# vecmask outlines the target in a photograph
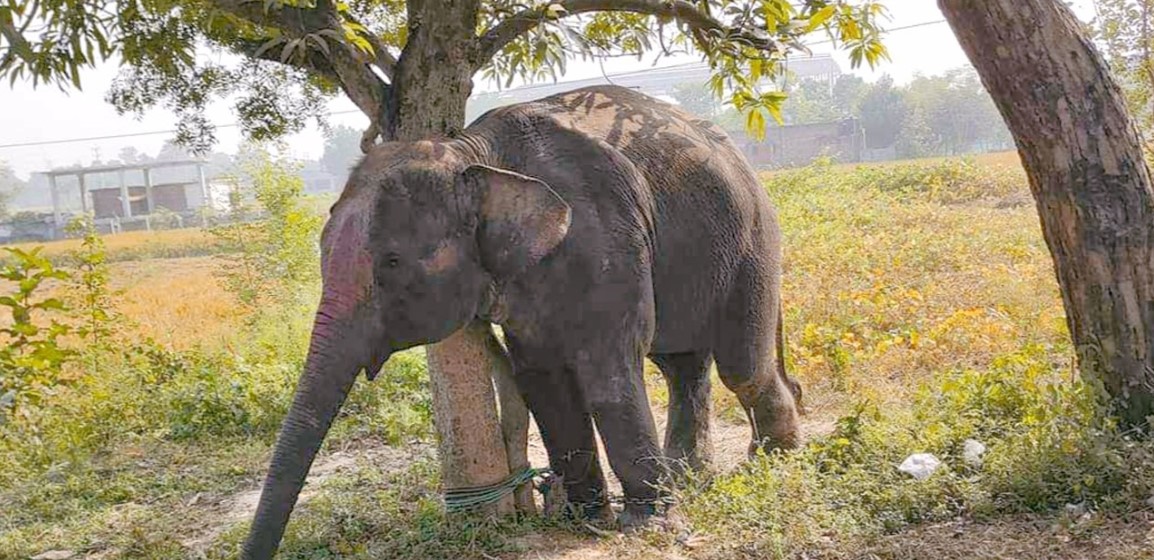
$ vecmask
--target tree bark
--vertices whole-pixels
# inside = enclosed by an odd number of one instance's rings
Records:
[[[528,466],[527,453],[528,411],[512,384],[506,381],[512,366],[489,324],[478,320],[438,343],[426,347],[444,488],[449,489],[491,485]],[[465,127],[465,105],[472,89],[472,58],[474,54],[477,0],[409,0],[409,38],[396,64],[383,134],[385,139],[406,141],[454,137]],[[533,513],[535,509],[530,486],[526,485],[487,509],[489,514]],[[501,401],[500,418],[496,410],[495,378]]]
[[[1154,412],[1154,212],[1154,195],[1137,128],[1127,111],[1121,91],[1072,12],[1058,0],[939,0],[939,5],[1010,128],[1022,158],[1036,203],[1044,236],[1051,253],[1082,375],[1091,382],[1101,382],[1113,401],[1124,426],[1143,427]]]
[[[495,354],[489,346],[487,336],[491,336],[491,326],[481,322],[474,322],[443,341],[426,347],[428,370],[431,386],[443,486],[447,489],[474,487],[497,483],[509,476],[510,467],[497,411],[492,372],[499,367],[504,356]],[[489,515],[506,515],[515,512],[514,496],[506,496],[497,503],[482,509]]]
[[[417,140],[434,136],[453,137],[464,128],[466,102],[472,91],[473,60],[479,0],[408,0],[409,36],[398,62],[394,82],[395,97],[385,136],[400,140]]]

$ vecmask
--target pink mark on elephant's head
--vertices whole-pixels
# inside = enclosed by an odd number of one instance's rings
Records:
[[[333,214],[322,242],[322,255],[321,264],[323,284],[322,305],[330,315],[340,318],[349,318],[362,306],[368,302],[372,294],[373,283],[373,263],[368,244],[369,218],[368,205],[355,203],[360,201],[350,201]]]

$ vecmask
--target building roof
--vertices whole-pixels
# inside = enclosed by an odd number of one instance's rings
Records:
[[[54,176],[101,173],[149,169],[195,165],[206,165],[210,162],[206,160],[189,159],[185,160],[154,161],[131,164],[101,165],[95,166],[76,166],[57,168],[43,172],[47,176]]]
[[[524,86],[507,90],[477,95],[494,96],[510,103],[528,101],[580,88],[610,83],[635,89],[652,96],[670,95],[677,85],[689,82],[705,83],[712,74],[707,63],[702,61],[614,74],[592,78]],[[787,59],[784,64],[788,75],[795,79],[817,76],[842,74],[841,68],[829,54],[817,54],[810,56]]]

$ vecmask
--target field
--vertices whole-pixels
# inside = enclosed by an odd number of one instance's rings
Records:
[[[1091,386],[1077,378],[1053,270],[1016,155],[1002,154],[978,158],[835,166],[824,163],[764,176],[786,234],[784,299],[788,368],[806,387],[806,448],[745,461],[749,429],[734,397],[715,382],[713,430],[721,472],[677,489],[680,507],[694,531],[688,538],[658,532],[606,536],[550,519],[504,520],[446,519],[438,499],[438,476],[422,349],[395,356],[375,383],[359,382],[315,465],[282,547],[281,558],[500,558],[505,559],[748,558],[1154,558],[1154,445],[1129,439],[1101,414]],[[265,247],[225,246],[198,230],[107,236],[109,296],[117,312],[108,334],[62,367],[61,382],[26,413],[0,426],[0,559],[26,558],[49,551],[71,551],[75,558],[234,558],[253,510],[273,440],[301,367],[316,290],[316,275],[279,276],[255,296],[236,288],[250,271],[234,255],[260,255]],[[896,467],[913,452],[933,452],[944,465],[926,480],[914,480]],[[664,424],[665,383],[650,365],[647,379],[655,416]],[[310,239],[281,251],[316,268]],[[988,448],[978,465],[962,458],[965,440],[979,440]],[[45,253],[64,260],[80,243],[50,244]],[[534,466],[547,465],[536,436],[530,445]],[[49,292],[70,293],[59,282]],[[321,204],[304,204],[315,215]]]

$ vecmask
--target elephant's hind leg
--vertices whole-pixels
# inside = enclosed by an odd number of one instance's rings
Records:
[[[708,351],[651,355],[651,359],[659,367],[665,378],[669,392],[668,413],[664,445],[665,454],[675,472],[680,474],[685,466],[697,471],[707,471],[712,465],[713,446],[710,433],[711,393],[710,368],[713,359]]]
[[[794,449],[800,442],[798,410],[795,392],[776,363],[776,323],[779,319],[777,289],[779,284],[768,279],[770,272],[751,265],[744,272],[723,311],[715,337],[714,355],[721,380],[738,398],[751,422],[753,441],[750,448],[751,453],[759,447],[769,450],[776,448]]]

